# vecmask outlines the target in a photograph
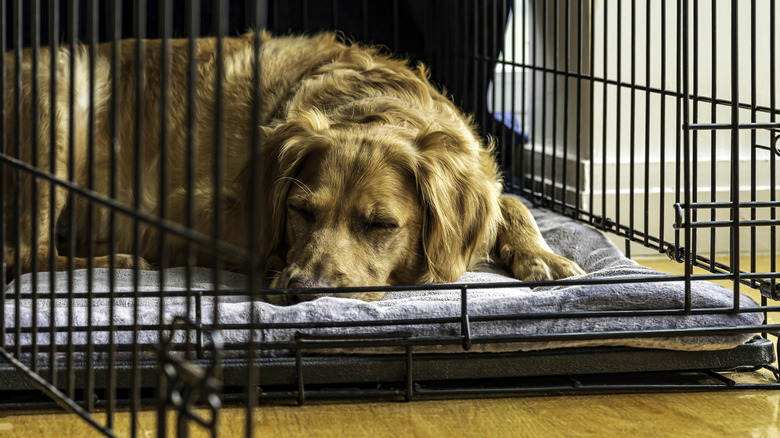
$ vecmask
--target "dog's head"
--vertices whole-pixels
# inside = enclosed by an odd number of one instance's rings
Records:
[[[266,144],[275,160],[267,171],[270,194],[267,200],[272,215],[267,221],[270,253],[276,253],[284,262],[284,268],[276,272],[272,288],[291,288],[375,286],[455,281],[475,258],[483,255],[500,219],[496,170],[489,152],[478,144],[469,130],[464,134],[440,125],[419,129],[424,123],[410,123],[407,108],[377,109],[374,101],[372,111],[344,108],[351,115],[345,124],[332,114],[326,116],[316,110],[299,113],[267,132]],[[329,294],[369,300],[379,299],[384,293]],[[320,295],[290,294],[285,301],[289,303],[313,298]]]

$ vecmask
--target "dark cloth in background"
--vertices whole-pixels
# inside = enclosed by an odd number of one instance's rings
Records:
[[[267,28],[276,34],[301,33],[314,33],[325,30],[337,30],[350,40],[381,45],[413,62],[422,61],[430,67],[432,80],[447,91],[461,108],[473,115],[483,131],[503,139],[507,134],[487,110],[485,98],[497,58],[503,48],[504,32],[512,0],[226,0],[221,3],[226,35],[238,35],[250,29]],[[3,20],[6,51],[19,46],[26,47],[32,44],[33,29],[38,28],[40,46],[51,45],[50,33],[51,25],[56,23],[57,40],[60,44],[71,41],[73,29],[79,42],[109,41],[116,29],[120,38],[161,38],[162,13],[160,0],[133,1],[49,0],[4,1]],[[190,35],[189,15],[197,17],[195,35],[212,36],[217,34],[217,1],[170,0],[170,36],[176,39]],[[38,2],[38,20],[33,20],[32,7]],[[54,8],[58,10],[57,20],[53,16]],[[70,8],[69,2],[75,6],[75,15]]]

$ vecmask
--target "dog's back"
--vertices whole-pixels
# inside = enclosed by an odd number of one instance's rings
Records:
[[[93,246],[93,255],[105,255],[111,234],[108,208],[95,203],[90,216],[86,197],[68,198],[66,189],[57,185],[55,197],[50,199],[50,177],[87,189],[104,198],[112,198],[144,214],[158,215],[164,201],[167,219],[185,225],[189,199],[195,198],[195,229],[211,235],[211,217],[201,214],[213,205],[214,169],[213,160],[216,148],[217,40],[213,38],[195,39],[195,76],[191,78],[188,71],[190,51],[189,39],[170,40],[170,70],[163,76],[161,40],[143,40],[140,69],[137,40],[122,40],[117,48],[118,70],[111,68],[115,49],[111,43],[98,44],[92,61],[88,47],[60,47],[55,55],[55,68],[51,68],[51,51],[43,46],[36,54],[29,48],[5,54],[5,154],[48,174],[34,183],[33,173],[3,164],[6,247],[20,246],[22,272],[31,270],[32,246],[38,247],[38,269],[48,269],[48,253],[53,246],[51,226],[67,238],[60,238],[60,245],[75,245],[75,255],[84,257],[88,242]],[[332,33],[308,37],[273,38],[261,32],[261,77],[258,90],[255,84],[254,33],[223,40],[222,84],[223,136],[220,141],[224,167],[221,182],[223,203],[232,203],[235,178],[247,164],[252,153],[253,105],[260,98],[260,126],[279,114],[294,85],[319,66],[338,57],[346,49]],[[119,213],[115,218],[116,252],[133,253],[133,218]],[[142,253],[153,259],[159,236],[156,228],[142,226]],[[160,161],[163,154],[160,126],[167,125],[164,155],[166,159],[165,179],[161,178]],[[162,108],[163,79],[167,79],[167,107]],[[194,194],[187,193],[188,179],[194,174]],[[224,229],[247,226],[227,220]],[[136,161],[140,156],[140,179],[136,179]],[[194,173],[184,164],[193,156]],[[137,87],[141,86],[141,99],[137,99]],[[6,257],[7,264],[13,264],[13,257]]]

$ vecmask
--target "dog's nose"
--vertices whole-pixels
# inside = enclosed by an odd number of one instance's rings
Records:
[[[330,285],[320,280],[314,280],[302,277],[293,277],[286,287],[290,289],[300,289],[321,288],[330,287]],[[327,294],[321,293],[309,293],[305,291],[298,292],[292,292],[286,295],[287,304],[297,304],[301,302],[314,300],[321,297],[327,296]]]
[[[307,301],[312,301],[318,298],[326,296],[325,294],[315,293],[292,293],[285,296],[288,304],[292,305]]]

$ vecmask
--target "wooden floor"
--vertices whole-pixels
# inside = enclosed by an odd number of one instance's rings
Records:
[[[348,437],[353,436],[387,437],[492,436],[585,436],[756,437],[780,437],[780,391],[731,391],[723,393],[626,394],[538,397],[375,403],[341,403],[262,407],[255,410],[252,418],[255,436],[291,437],[300,436]],[[54,413],[0,413],[0,438],[45,436],[66,437],[100,436],[83,421],[74,415]],[[241,408],[223,409],[219,419],[220,436],[244,436],[245,410]],[[139,418],[138,436],[154,436],[156,412],[142,412]],[[681,265],[662,260],[643,260],[643,264],[671,273],[681,273]],[[771,380],[769,372],[739,374],[739,382],[759,382]],[[119,415],[115,428],[117,435],[128,435],[129,415]],[[192,429],[192,436],[204,436],[198,429]],[[774,314],[771,322],[779,323],[778,314]]]

